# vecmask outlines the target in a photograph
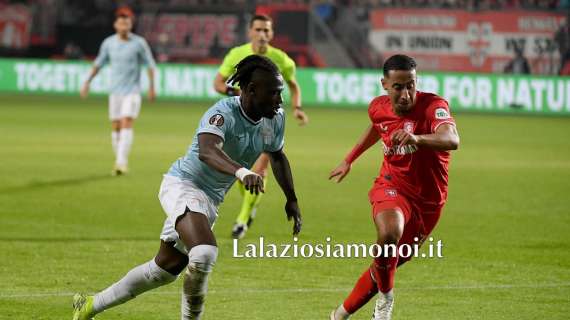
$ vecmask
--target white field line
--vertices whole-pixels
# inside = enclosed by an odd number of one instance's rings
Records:
[[[528,288],[532,289],[549,288],[555,288],[570,287],[570,282],[564,282],[560,283],[543,283],[531,284],[511,285],[507,284],[503,285],[476,285],[454,286],[437,286],[415,287],[397,287],[396,291],[417,290],[476,290],[499,289],[517,289]],[[209,294],[227,294],[248,293],[255,294],[262,293],[266,294],[275,293],[326,293],[343,292],[348,293],[353,288],[280,288],[270,289],[254,288],[252,289],[209,290]],[[71,296],[76,292],[50,292],[36,293],[32,292],[26,293],[13,293],[0,291],[0,299],[30,298],[55,297]],[[156,295],[179,295],[180,291],[150,291],[147,295],[151,294]]]

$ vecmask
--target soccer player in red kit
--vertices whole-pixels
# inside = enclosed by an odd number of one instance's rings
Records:
[[[377,231],[377,244],[383,249],[387,245],[420,244],[426,239],[436,225],[447,197],[449,153],[459,147],[459,138],[454,120],[450,114],[448,103],[438,95],[416,91],[416,63],[412,58],[404,55],[394,55],[385,61],[381,83],[387,94],[373,99],[368,110],[371,123],[358,143],[338,167],[331,172],[330,178],[339,182],[349,173],[352,163],[365,151],[381,139],[383,145],[384,159],[380,173],[369,193],[369,198],[372,208],[372,215]],[[410,258],[399,257],[397,252],[382,252],[362,274],[348,298],[329,315],[331,320],[346,319],[379,293],[372,320],[390,320],[394,302],[393,291],[396,268],[406,262]]]

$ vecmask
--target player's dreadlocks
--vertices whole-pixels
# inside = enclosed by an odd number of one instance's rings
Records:
[[[245,89],[250,82],[254,71],[260,69],[270,73],[273,75],[279,75],[279,70],[275,64],[270,60],[264,56],[256,55],[250,55],[239,62],[235,68],[236,72],[230,77],[228,81],[230,85],[237,84],[241,89]]]

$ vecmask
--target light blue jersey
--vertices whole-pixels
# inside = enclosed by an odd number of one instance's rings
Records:
[[[118,34],[109,36],[103,41],[98,55],[94,63],[96,67],[100,68],[109,63],[111,68],[111,83],[110,92],[113,94],[128,95],[126,94],[140,93],[140,78],[141,66],[145,65],[151,68],[155,68],[155,62],[149,47],[145,39],[130,32],[127,40],[121,40]]]
[[[254,163],[262,152],[275,152],[283,148],[284,142],[285,114],[281,108],[273,119],[263,118],[256,122],[250,119],[242,109],[239,97],[229,97],[219,101],[205,113],[200,122],[186,155],[174,162],[167,174],[184,179],[190,180],[213,200],[218,203],[222,202],[226,193],[236,179],[234,176],[222,173],[210,167],[199,159],[198,135],[204,133],[214,134],[224,139],[223,150],[229,157],[246,168],[251,168]]]

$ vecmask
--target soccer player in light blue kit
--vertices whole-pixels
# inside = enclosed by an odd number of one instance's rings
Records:
[[[74,320],[86,320],[107,309],[125,302],[146,291],[173,282],[181,272],[186,269],[182,296],[181,319],[201,319],[207,288],[207,279],[217,259],[218,249],[212,229],[217,216],[218,208],[228,189],[238,178],[249,193],[264,192],[262,176],[248,170],[263,151],[269,154],[273,172],[287,199],[285,209],[288,219],[294,219],[293,234],[299,234],[302,223],[288,160],[283,151],[285,120],[282,105],[283,78],[275,65],[265,57],[253,55],[242,60],[236,67],[236,73],[228,80],[233,84],[238,84],[241,90],[241,96],[222,99],[207,111],[202,118],[187,154],[175,162],[163,179],[159,193],[160,202],[167,216],[162,229],[160,248],[154,259],[131,270],[119,281],[93,296],[76,294],[74,298]]]
[[[89,92],[89,87],[92,80],[103,66],[110,63],[111,69],[111,93],[109,97],[109,117],[112,123],[112,144],[116,159],[113,171],[114,176],[124,174],[128,171],[128,158],[133,141],[133,124],[140,111],[141,103],[140,73],[142,65],[146,65],[148,69],[149,87],[148,94],[149,100],[153,101],[155,97],[154,84],[154,76],[155,62],[149,47],[145,39],[131,32],[134,16],[133,12],[127,7],[117,9],[114,27],[117,33],[106,38],[103,42],[90,74],[81,90],[81,97],[86,98]]]

